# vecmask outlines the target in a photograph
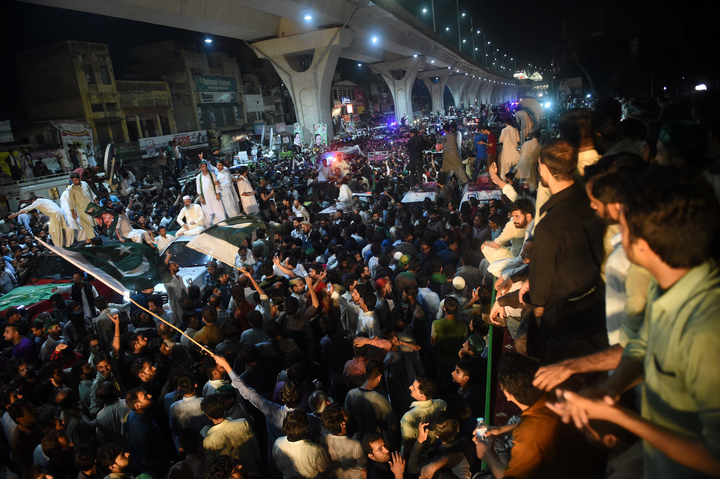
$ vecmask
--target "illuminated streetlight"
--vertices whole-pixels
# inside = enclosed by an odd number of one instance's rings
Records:
[[[423,8],[422,12],[425,13],[427,13],[427,9],[425,8]]]
[[[377,43],[378,39],[377,37],[373,37],[372,40],[373,43]]]
[[[704,84],[699,84],[695,86],[695,90],[698,91],[705,91],[707,90],[707,86]]]

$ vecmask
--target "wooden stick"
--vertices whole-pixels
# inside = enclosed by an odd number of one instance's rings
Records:
[[[203,345],[195,340],[180,329],[174,325],[163,319],[159,316],[130,298],[129,301],[142,310],[166,324],[172,328],[178,331],[182,335],[192,342],[205,352],[210,355],[214,355],[215,353],[207,348]]]
[[[130,298],[129,301],[145,312],[158,319],[172,328],[176,330],[208,354],[213,355],[214,353],[201,344],[196,341],[174,325],[166,321],[138,303]],[[58,254],[55,250],[55,248],[62,249],[58,247],[51,247],[39,238],[35,237],[36,240],[50,250],[82,270],[84,271],[88,268],[84,265],[75,261],[71,258]],[[100,276],[95,276],[96,279],[118,293],[122,295],[126,292],[125,291],[121,291],[113,285],[105,281]]]

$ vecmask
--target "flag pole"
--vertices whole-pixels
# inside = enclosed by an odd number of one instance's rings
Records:
[[[131,298],[128,298],[130,302],[142,310],[166,324],[179,332],[190,341],[196,345],[205,352],[210,355],[214,355],[214,353],[198,342],[174,325],[163,319],[148,309],[139,304]],[[84,271],[86,270],[86,266],[85,266],[71,258],[63,255],[58,251],[63,248],[51,247],[39,238],[35,237],[36,240],[51,251],[53,251],[67,261]],[[95,274],[96,279],[123,296],[126,291],[122,291],[113,285],[96,275]]]

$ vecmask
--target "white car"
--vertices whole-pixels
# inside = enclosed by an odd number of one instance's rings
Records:
[[[168,245],[161,253],[161,258],[167,253],[171,253],[171,260],[179,264],[179,274],[187,286],[196,285],[201,288],[205,285],[205,276],[207,272],[206,264],[210,261],[214,259],[210,256],[187,247],[187,243],[195,237],[189,236],[181,236]],[[164,302],[167,302],[167,293],[164,283],[158,283],[154,289],[154,293],[163,297]]]

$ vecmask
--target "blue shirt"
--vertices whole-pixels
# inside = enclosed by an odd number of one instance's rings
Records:
[[[479,145],[478,142],[483,141],[487,142],[489,136],[479,133],[474,138],[476,149],[476,158],[483,159],[487,158],[487,149],[486,145]]]

